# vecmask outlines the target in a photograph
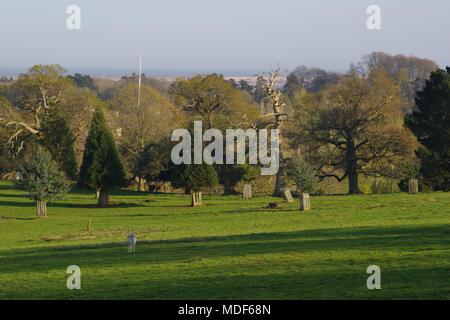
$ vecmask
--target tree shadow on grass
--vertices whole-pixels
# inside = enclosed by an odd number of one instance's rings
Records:
[[[0,216],[0,220],[12,220],[25,221],[36,220],[36,218],[31,218],[15,217],[10,217]]]
[[[261,212],[268,213],[275,213],[273,214],[280,213],[284,213],[291,212],[289,213],[296,212],[301,213],[300,210],[291,208],[286,206],[285,206],[274,209],[272,209],[265,207],[250,207],[238,209],[223,211],[219,212],[225,214],[250,214],[263,213]]]
[[[0,182],[3,182],[1,183],[0,184],[0,190],[16,190],[16,188],[13,181],[12,180],[10,184],[8,183],[3,183],[5,182],[0,180]]]
[[[143,206],[136,203],[130,203],[120,202],[116,203],[112,202],[109,205],[105,206],[98,206],[100,205],[94,203],[92,204],[85,204],[63,203],[55,203],[50,205],[51,207],[70,208],[82,208],[86,209],[93,208],[110,209],[125,208],[130,208],[143,207]]]
[[[34,207],[36,206],[35,202],[31,201],[25,201],[21,202],[17,201],[4,201],[0,200],[0,205],[6,207]]]
[[[124,189],[114,189],[109,192],[109,195],[114,196],[147,196],[150,194],[147,192],[139,191]],[[95,195],[95,190],[92,190],[75,186],[73,187],[72,187],[69,193],[74,194]]]
[[[136,203],[131,203],[119,202],[117,203],[111,202],[108,206],[102,207],[95,203],[89,204],[70,203],[62,202],[56,202],[54,203],[48,203],[48,207],[53,208],[81,208],[86,209],[93,208],[112,209],[123,208],[127,208],[144,207]],[[0,201],[0,205],[7,207],[34,207],[36,206],[35,202],[31,201],[18,202],[18,201]]]
[[[22,194],[0,194],[0,198],[24,198],[26,197]]]
[[[255,299],[259,300],[276,299],[290,300],[297,299],[365,299],[449,299],[450,292],[442,280],[447,273],[445,268],[432,266],[420,268],[416,267],[405,270],[400,268],[392,267],[383,270],[382,290],[368,290],[366,284],[368,275],[366,274],[367,262],[362,260],[359,264],[339,268],[333,265],[323,266],[320,271],[316,270],[302,273],[299,269],[282,273],[273,271],[268,267],[266,271],[238,274],[230,274],[219,268],[210,269],[209,273],[199,276],[186,275],[180,274],[164,280],[156,279],[150,275],[144,275],[145,280],[141,278],[137,280],[129,277],[118,281],[120,285],[127,285],[120,292],[121,299],[157,299],[202,300],[217,299],[226,300],[230,299],[235,300]],[[108,288],[97,286],[96,295],[108,295]]]
[[[432,226],[376,227],[307,230],[292,232],[258,233],[252,234],[175,239],[171,240],[139,241],[136,254],[127,255],[125,241],[79,245],[30,248],[0,251],[0,263],[3,272],[46,271],[53,269],[65,268],[71,264],[75,264],[87,267],[118,267],[127,265],[144,263],[149,265],[170,262],[186,262],[223,257],[230,257],[277,254],[316,254],[320,252],[333,252],[358,251],[362,253],[379,252],[386,250],[393,250],[413,254],[419,251],[430,251],[444,248],[450,240],[450,234],[445,234],[444,230],[448,229],[448,225]]]
[[[0,299],[90,299],[111,299],[206,300],[214,299],[227,300],[262,300],[335,299],[365,300],[370,299],[438,299],[449,300],[450,292],[444,280],[447,270],[437,266],[412,267],[407,270],[392,265],[382,270],[382,290],[368,290],[366,286],[367,277],[366,270],[368,261],[361,261],[357,264],[340,267],[333,265],[321,265],[319,270],[295,268],[281,272],[265,265],[250,273],[245,269],[229,271],[217,266],[210,267],[200,273],[197,266],[188,272],[174,274],[169,277],[159,277],[144,267],[139,266],[128,273],[117,275],[118,269],[112,269],[110,276],[115,281],[107,281],[104,274],[100,276],[93,270],[82,271],[82,282],[86,285],[83,290],[68,290],[64,285],[54,285],[51,290],[41,290],[49,287],[49,281],[63,282],[62,277],[53,275],[33,279],[33,286],[28,285],[25,290],[0,290]]]

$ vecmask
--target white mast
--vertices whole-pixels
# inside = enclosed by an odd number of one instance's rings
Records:
[[[140,54],[139,59],[139,74],[138,91],[138,108],[140,105],[141,88],[142,67],[142,54]]]

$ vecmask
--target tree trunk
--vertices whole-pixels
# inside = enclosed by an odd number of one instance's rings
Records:
[[[282,183],[283,173],[281,168],[280,168],[276,175],[275,190],[274,188],[273,196],[281,196],[282,194]]]
[[[100,190],[96,190],[96,199],[99,199],[100,195]]]
[[[361,192],[359,188],[358,175],[358,168],[356,155],[356,151],[353,145],[351,143],[348,147],[347,154],[347,170],[349,185],[349,194],[361,194]]]
[[[138,178],[138,184],[137,191],[141,192],[145,191],[145,181],[140,175]]]
[[[349,194],[361,194],[361,192],[359,188],[358,178],[358,174],[356,170],[354,170],[348,172],[349,188]]]
[[[282,196],[284,168],[284,163],[283,154],[281,148],[281,144],[279,147],[279,169],[276,175],[275,190],[274,188],[273,196],[280,197],[278,196]]]
[[[264,101],[262,101],[258,104],[260,104],[260,111],[261,115],[265,115],[266,113],[266,109]]]
[[[102,190],[100,190],[99,195],[98,201],[98,205],[102,207],[108,206],[109,202],[109,195],[106,191]]]
[[[235,190],[235,186],[233,185],[224,184],[224,186],[223,184],[224,190],[223,195],[235,195],[239,193]]]
[[[153,191],[155,190],[152,190],[152,186],[150,181],[146,181],[148,190],[148,193],[151,193]]]
[[[207,114],[207,121],[208,129],[212,129],[213,127],[213,117],[212,113],[213,112]]]
[[[44,201],[38,200],[37,202],[36,200],[37,216],[38,219],[43,218],[47,218],[47,212],[46,201]]]

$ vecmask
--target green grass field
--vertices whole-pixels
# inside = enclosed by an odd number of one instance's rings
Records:
[[[10,183],[0,182],[0,299],[283,299],[450,299],[450,194],[442,193],[411,195],[403,194],[364,196],[333,196],[312,198],[313,211],[306,213],[298,211],[298,204],[282,204],[279,210],[264,209],[269,202],[282,200],[265,197],[245,201],[238,197],[205,196],[203,207],[193,208],[187,206],[190,202],[189,197],[172,195],[151,195],[127,191],[123,191],[112,196],[113,207],[101,209],[94,206],[96,201],[92,194],[74,191],[62,201],[49,206],[49,220],[36,220],[34,203],[22,197],[23,192],[14,189]],[[66,285],[66,267],[77,264],[81,269],[81,290],[67,290]],[[366,268],[373,264],[381,266],[382,290],[368,290]],[[136,231],[140,240],[135,254],[128,254],[125,244],[128,231]],[[92,220],[92,231],[86,231],[87,220]]]

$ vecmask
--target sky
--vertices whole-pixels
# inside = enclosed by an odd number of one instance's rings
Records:
[[[441,66],[450,65],[450,0],[344,0],[271,0],[137,0],[0,0],[0,70],[27,68],[35,64],[60,64],[72,71],[89,70],[136,70],[139,54],[143,53],[143,68],[151,73],[186,70],[220,72],[227,74],[263,71],[276,64],[287,70],[303,65],[337,71],[345,71],[352,62],[358,62],[363,55],[375,51],[382,51],[393,54],[413,55],[434,60]],[[81,30],[70,30],[66,27],[67,7],[73,4],[81,8]],[[369,30],[366,25],[368,6],[374,4],[381,8],[381,30]]]

